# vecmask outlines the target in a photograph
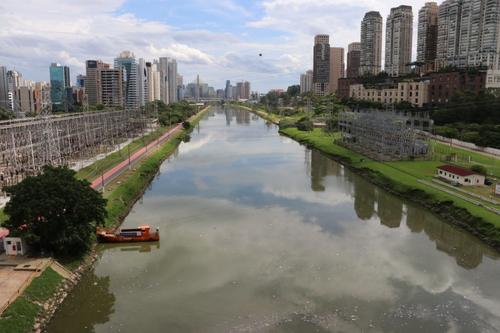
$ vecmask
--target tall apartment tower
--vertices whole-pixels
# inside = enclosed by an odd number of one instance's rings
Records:
[[[111,65],[103,63],[101,60],[86,60],[86,76],[84,84],[87,97],[87,102],[89,106],[94,106],[100,103],[101,98],[99,94],[99,88],[101,84],[100,79],[100,70],[105,69],[109,69]]]
[[[169,89],[168,72],[168,68],[169,58],[165,57],[160,57],[159,60],[158,66],[158,70],[160,74],[160,100],[164,102],[165,104],[169,104]]]
[[[500,44],[500,1],[496,0],[445,0],[439,8],[438,21],[438,34],[437,61],[439,67],[449,66],[466,67],[485,66],[491,69],[498,69],[499,64]]]
[[[137,69],[137,76],[138,92],[138,96],[139,106],[143,107],[144,106],[145,106],[148,101],[148,94],[149,96],[148,89],[149,91],[148,82],[146,64],[145,60],[141,58],[138,62]]]
[[[338,87],[338,80],[345,77],[345,67],[344,52],[344,48],[336,47],[332,47],[330,50],[330,74],[329,83],[330,81],[329,87],[331,93],[337,93]]]
[[[386,23],[386,37],[385,60],[385,71],[391,76],[395,77],[409,73],[411,69],[410,65],[412,58],[413,15],[411,6],[410,6],[403,5],[392,9]]]
[[[372,11],[365,14],[361,24],[361,34],[360,75],[367,74],[377,75],[382,69],[382,29],[383,19],[379,12]]]
[[[175,59],[169,59],[167,67],[167,74],[169,97],[168,103],[175,103],[178,101],[177,94],[177,74],[178,76],[177,67],[177,63]]]
[[[330,52],[329,35],[316,35],[314,40],[313,59],[313,90],[315,94],[319,96],[323,96],[328,94],[330,90]]]
[[[129,51],[123,51],[118,57],[114,59],[114,69],[123,69],[123,75],[124,89],[123,89],[125,101],[125,108],[137,108],[139,105],[139,94],[137,78],[137,63],[135,57],[133,53]]]
[[[361,43],[357,42],[353,42],[355,43],[350,43],[348,46],[347,60],[347,64],[346,77],[349,78],[354,78],[359,76],[360,70],[361,45]]]
[[[115,69],[108,68],[104,68],[99,71],[99,77],[100,84],[98,88],[99,104],[109,107],[123,107],[125,104],[124,87],[127,87],[124,83],[124,76],[125,72],[124,68],[120,67]]]
[[[9,109],[9,98],[8,94],[9,92],[7,76],[7,68],[3,66],[0,66],[0,108],[7,110]]]
[[[160,100],[161,90],[160,86],[161,76],[158,68],[159,64],[156,61],[152,63],[148,62],[146,64],[146,68],[148,84],[148,92],[147,101],[150,102]]]
[[[424,64],[425,72],[429,72],[433,71],[437,54],[437,40],[439,7],[436,2],[428,2],[419,10],[418,23],[417,57],[417,61]]]
[[[300,93],[302,94],[307,93],[313,90],[313,72],[312,70],[308,70],[305,74],[301,74],[300,79]]]

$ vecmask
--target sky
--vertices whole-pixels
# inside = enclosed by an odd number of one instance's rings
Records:
[[[298,0],[266,0],[260,1],[238,0],[184,0],[180,1],[164,0],[0,0],[0,65],[20,71],[25,79],[40,81],[49,81],[49,64],[55,62],[70,66],[72,77],[85,72],[84,64],[86,59],[99,59],[111,63],[122,50],[130,50],[138,57],[150,61],[161,56],[177,58],[179,72],[184,78],[184,84],[193,81],[198,73],[202,80],[217,88],[222,88],[227,80],[234,82],[245,80],[250,81],[254,91],[265,92],[271,89],[285,88],[293,84],[298,84],[300,74],[312,68],[312,47],[315,34],[329,34],[331,46],[345,47],[360,38],[360,23],[366,11],[379,10],[385,20],[391,8],[403,4],[412,5],[414,14],[414,45],[416,41],[418,10],[424,5],[425,0],[394,1],[390,0],[326,0],[320,1]]]

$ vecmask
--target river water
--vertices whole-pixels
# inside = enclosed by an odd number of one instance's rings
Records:
[[[161,244],[101,246],[99,260],[63,304],[48,329],[49,333],[118,332],[451,332],[496,332],[500,330],[500,261],[497,254],[471,236],[448,225],[422,209],[385,192],[318,152],[310,150],[279,134],[276,127],[245,111],[217,108],[209,112],[193,133],[191,142],[181,145],[176,153],[162,165],[161,171],[123,224],[128,227],[146,224],[161,227]]]

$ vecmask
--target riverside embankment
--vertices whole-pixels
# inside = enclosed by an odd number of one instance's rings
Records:
[[[103,179],[106,186],[105,196],[108,200],[106,226],[110,228],[118,227],[135,203],[142,195],[157,173],[162,162],[170,156],[185,138],[193,129],[210,107],[206,107],[189,120],[193,126],[189,129],[185,129],[180,125],[168,130],[150,134],[143,142],[148,147],[141,148],[137,146],[137,141],[130,144],[134,146],[130,162],[132,168],[128,169],[128,159],[119,161],[119,153],[97,162],[99,166],[93,165],[83,170],[80,176],[84,174],[97,176],[96,170],[100,167],[106,166],[109,170],[100,172],[107,176]],[[93,246],[91,252],[83,258],[66,264],[75,274],[75,281],[66,281],[53,271],[44,272],[40,277],[34,279],[32,284],[6,310],[0,319],[0,332],[16,333],[39,332],[43,330],[59,306],[70,293],[98,257],[95,246]],[[99,187],[99,176],[94,186]],[[127,152],[127,146],[122,150]],[[126,167],[122,167],[125,162]]]
[[[281,133],[309,147],[317,149],[350,168],[355,172],[363,176],[374,184],[402,197],[422,205],[447,222],[466,230],[500,252],[500,216],[484,207],[486,206],[497,210],[499,206],[485,202],[480,205],[473,203],[478,200],[467,200],[460,195],[454,195],[448,191],[426,185],[425,181],[429,181],[433,178],[436,168],[443,162],[435,161],[416,161],[394,162],[385,163],[376,161],[339,145],[334,142],[339,138],[337,134],[329,134],[317,129],[311,132],[300,131],[295,128],[280,129]],[[237,106],[254,113],[277,125],[282,118],[274,114],[269,114],[263,110],[253,109],[242,106]]]

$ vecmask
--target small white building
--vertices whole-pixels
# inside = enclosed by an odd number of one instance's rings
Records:
[[[4,228],[0,228],[0,253],[1,253],[5,252],[4,241],[4,240],[9,234],[9,230]]]
[[[26,243],[23,239],[16,237],[5,237],[4,239],[4,243],[5,251],[7,255],[18,256],[22,256],[27,254],[28,248]]]
[[[437,168],[437,176],[448,181],[452,182],[457,183],[463,186],[483,186],[485,182],[485,176],[474,172],[468,169],[450,165],[445,165]]]

